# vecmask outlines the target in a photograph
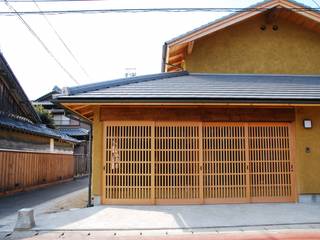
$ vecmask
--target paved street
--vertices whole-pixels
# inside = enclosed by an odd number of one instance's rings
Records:
[[[83,208],[87,194],[87,178],[78,180],[33,191],[6,197],[0,199],[0,239],[92,239],[140,239],[144,240],[181,239],[198,239],[203,240],[212,239],[231,240],[254,239],[261,240],[274,239],[272,240],[320,239],[320,204],[316,202],[312,203],[246,204],[234,204],[175,206],[96,206],[92,208]],[[31,207],[35,208],[36,227],[26,232],[12,232],[16,219],[16,210],[25,207]],[[77,202],[80,198],[81,202]]]
[[[168,235],[164,231],[162,235],[154,236],[147,236],[141,235],[129,236],[113,235],[109,232],[99,231],[88,231],[76,232],[78,231],[64,232],[17,232],[3,236],[3,239],[8,240],[46,240],[57,239],[80,240],[103,240],[138,240],[136,239],[145,240],[195,240],[193,239],[202,240],[271,240],[316,240],[320,239],[320,230],[292,230],[290,231],[286,230],[284,231],[265,231],[243,232],[219,232],[200,234],[194,233],[174,235]]]
[[[86,188],[88,185],[88,177],[85,177],[72,181],[43,188],[27,192],[23,192],[13,195],[5,197],[0,197],[0,219],[5,217],[16,213],[18,209],[29,207],[33,207],[42,204],[51,200],[76,191]]]

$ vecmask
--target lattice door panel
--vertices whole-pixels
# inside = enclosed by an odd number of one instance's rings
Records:
[[[152,132],[152,125],[143,123],[138,124],[134,123],[118,124],[113,125],[109,123],[105,127],[105,140],[106,138],[105,155],[105,187],[105,203],[113,203],[117,204],[126,203],[152,203],[152,193],[153,189],[152,184]]]
[[[247,164],[246,155],[246,128],[244,124],[239,123],[235,124],[229,123],[203,123],[203,172],[204,198],[206,203],[248,202],[249,198],[248,190]]]
[[[104,150],[103,195],[104,203],[115,204],[155,204],[220,203],[253,202],[282,202],[295,201],[296,196],[294,180],[293,161],[293,140],[290,123],[226,123],[176,122],[106,122],[104,128],[104,135],[105,143]]]
[[[271,124],[250,124],[248,129],[250,173],[250,190],[253,203],[254,202],[282,202],[294,201],[295,197],[294,191],[293,176],[292,146],[290,132],[290,125],[285,123]]]
[[[157,203],[196,203],[201,201],[201,195],[202,187],[200,181],[200,160],[199,156],[200,146],[200,140],[199,123],[175,123],[171,122],[165,123],[161,122],[157,122],[155,128],[155,197]]]

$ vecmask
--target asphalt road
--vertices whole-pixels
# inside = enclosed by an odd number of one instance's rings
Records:
[[[24,208],[33,207],[51,200],[64,195],[88,187],[88,177],[84,177],[86,178],[82,178],[68,182],[63,183],[34,190],[26,192],[21,192],[10,196],[0,197],[0,219],[9,215],[16,213],[18,209]]]

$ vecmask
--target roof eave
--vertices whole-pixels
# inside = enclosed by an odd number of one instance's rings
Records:
[[[143,98],[132,98],[128,99],[124,98],[87,98],[83,99],[83,98],[70,97],[68,98],[60,98],[55,100],[63,105],[64,104],[74,103],[81,104],[100,104],[117,103],[121,104],[126,103],[177,103],[181,104],[182,103],[186,103],[186,104],[190,103],[194,104],[199,103],[206,103],[210,104],[219,103],[232,104],[236,103],[239,104],[244,103],[249,104],[247,103],[258,104],[320,104],[320,99],[274,99],[268,98],[270,99],[248,98],[214,98],[147,98],[149,99]]]
[[[258,11],[243,11],[228,15],[213,21],[200,27],[183,34],[167,41],[165,43],[170,47],[193,41],[204,36],[234,24],[235,23],[242,21],[251,17],[278,6],[290,8],[304,8],[308,7],[295,1],[285,0],[273,0],[269,1],[264,1],[260,3],[248,7],[248,9],[253,8],[260,8],[264,10]],[[308,11],[304,11],[298,12],[307,17],[316,21],[320,22],[320,13],[317,11]]]

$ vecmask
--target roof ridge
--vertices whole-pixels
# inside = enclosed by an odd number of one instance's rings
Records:
[[[170,44],[176,41],[177,40],[189,35],[193,33],[215,24],[219,22],[229,18],[237,15],[238,14],[242,13],[242,11],[236,11],[236,12],[219,17],[213,20],[199,26],[193,29],[178,35],[166,41],[165,40],[165,44]],[[301,3],[295,0],[263,0],[253,4],[252,4],[246,7],[241,8],[243,9],[247,9],[258,8],[260,5],[267,4],[274,2],[276,4],[280,5],[285,3],[286,2],[293,4],[300,6],[299,7],[312,9],[313,8],[303,3]],[[316,10],[312,11],[319,14],[320,12]]]
[[[5,71],[3,72],[7,75],[2,79],[12,88],[11,90],[10,88],[10,94],[18,101],[15,101],[18,105],[20,101],[20,107],[25,116],[34,122],[37,123],[41,122],[40,118],[35,110],[32,105],[29,99],[21,85],[10,66],[2,52],[0,50],[0,70]],[[16,90],[16,94],[12,92],[12,89],[15,89]]]
[[[179,71],[181,72],[176,72],[162,73],[145,75],[127,78],[123,78],[111,80],[88,84],[83,85],[74,87],[66,88],[63,95],[72,95],[85,92],[98,90],[104,88],[114,87],[119,86],[126,85],[134,83],[149,81],[161,79],[165,78],[169,78],[188,75],[189,73],[186,71]],[[62,95],[58,95],[56,96],[60,96]]]

